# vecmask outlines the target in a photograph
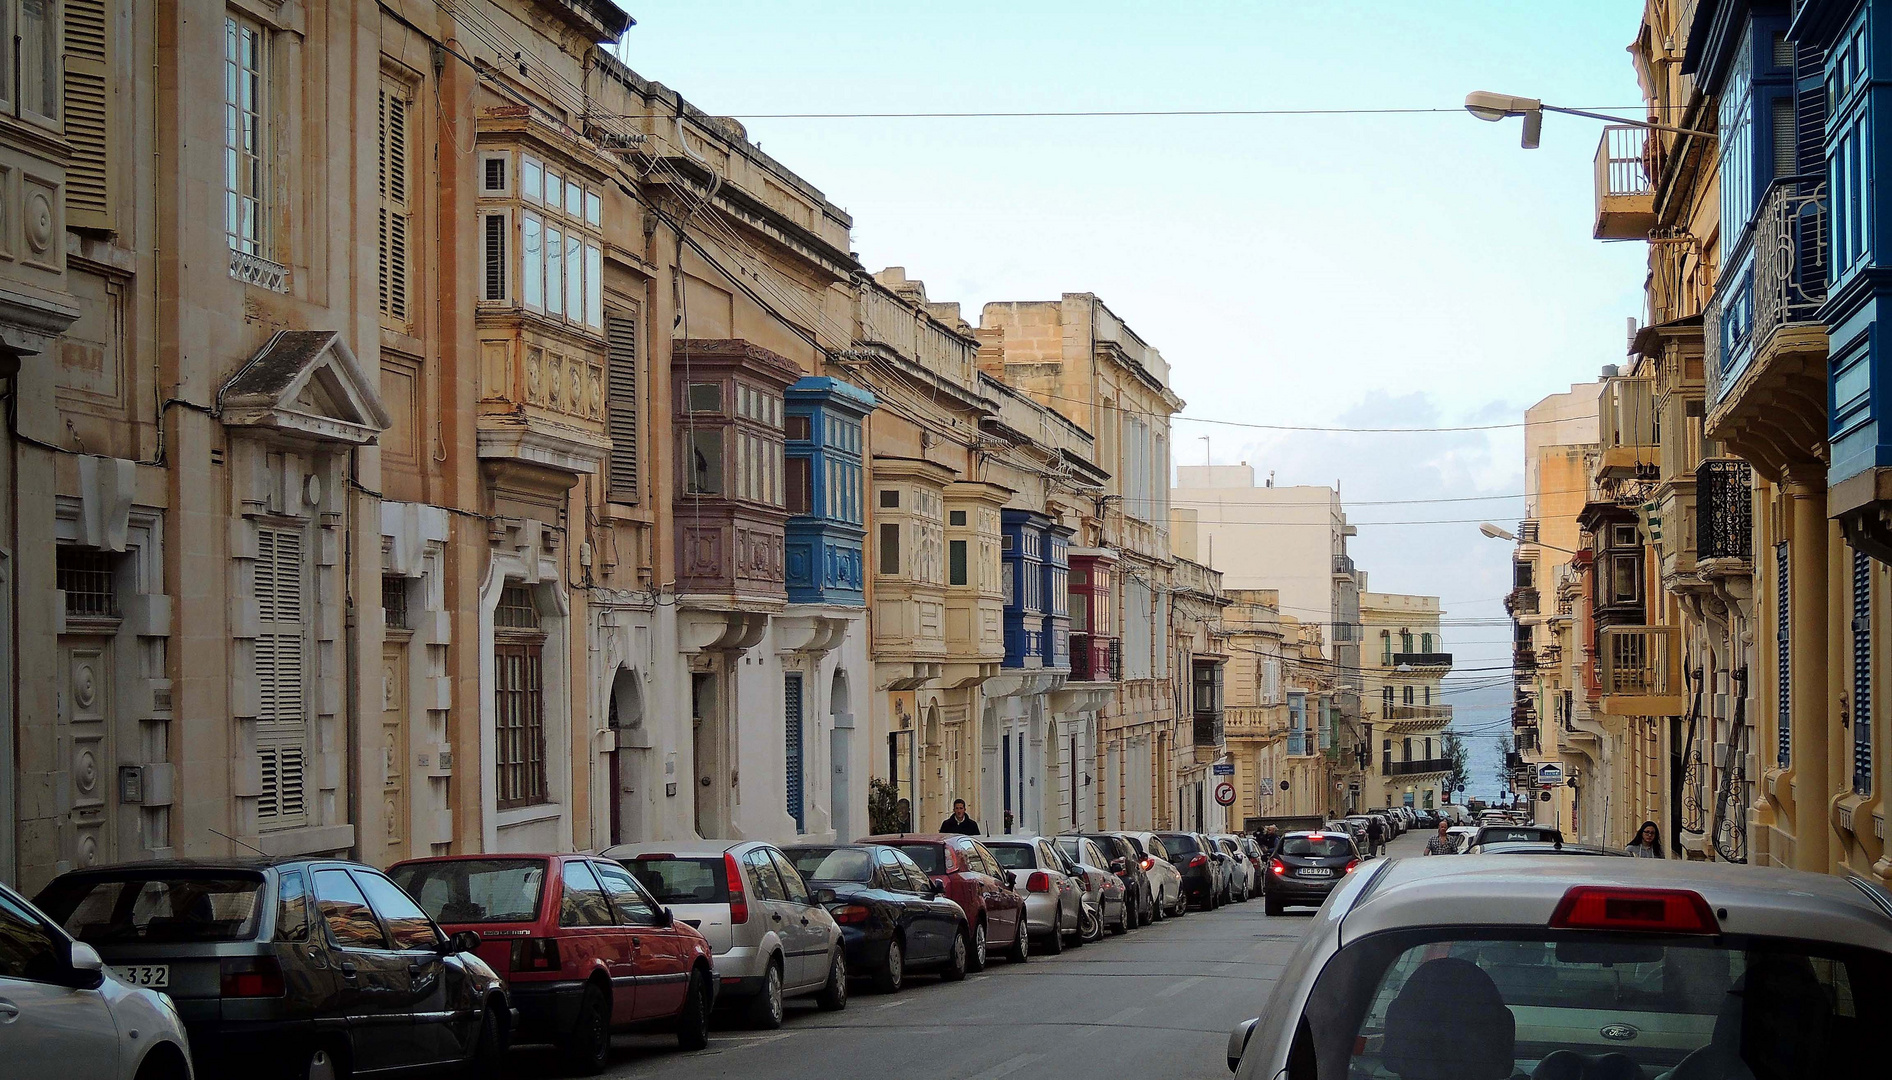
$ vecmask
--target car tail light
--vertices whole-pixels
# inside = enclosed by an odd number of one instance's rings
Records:
[[[285,995],[285,985],[280,965],[274,957],[226,957],[220,961],[220,996],[228,998],[248,998],[279,997]]]
[[[514,972],[557,971],[561,965],[557,941],[553,939],[536,938],[516,940],[511,943],[510,968]]]
[[[855,904],[850,904],[836,908],[833,913],[835,920],[839,923],[846,925],[856,925],[866,923],[870,916],[870,911],[866,906]]]
[[[1147,872],[1153,868],[1155,858],[1147,856],[1141,860],[1140,864],[1143,870]]]
[[[747,922],[749,913],[741,872],[733,853],[725,853],[725,861],[731,925],[741,925]]]
[[[1273,859],[1270,868],[1275,875],[1285,875],[1287,868],[1283,861],[1279,859]]]
[[[1716,934],[1720,932],[1718,921],[1704,898],[1698,893],[1689,890],[1625,888],[1605,886],[1576,886],[1567,890],[1548,922],[1551,928],[1570,929],[1659,932],[1685,934]]]
[[[1030,874],[1026,883],[1027,892],[1048,892],[1052,889],[1049,875],[1041,871]]]
[[[1204,866],[1208,863],[1208,857],[1204,854],[1198,854],[1191,858],[1188,864],[1190,868],[1194,868]]]
[[[1354,872],[1360,863],[1359,858],[1351,858],[1344,868],[1344,873],[1350,873]]]

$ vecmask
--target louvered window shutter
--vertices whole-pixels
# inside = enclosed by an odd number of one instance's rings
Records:
[[[408,121],[412,107],[404,87],[385,80],[380,88],[378,114],[379,261],[379,306],[381,315],[404,329],[408,321],[409,291],[409,241],[411,218],[409,203],[409,141]]]
[[[609,495],[612,500],[635,503],[638,497],[638,448],[636,358],[636,324],[634,319],[612,316],[606,319],[608,369],[608,433],[612,443],[609,468]]]
[[[803,676],[799,673],[785,673],[784,680],[785,764],[786,809],[795,822],[798,833],[805,830],[803,721]]]
[[[1777,766],[1784,769],[1791,766],[1791,673],[1790,578],[1789,544],[1782,542],[1776,545],[1776,590],[1777,708]]]
[[[489,214],[484,217],[484,299],[490,301],[503,301],[507,299],[506,242],[508,218],[503,214]]]
[[[65,0],[64,108],[66,137],[74,152],[67,170],[66,212],[68,226],[80,229],[112,230],[112,182],[108,117],[110,36],[109,0]]]
[[[260,528],[254,581],[260,619],[255,644],[255,675],[258,686],[257,749],[261,763],[263,789],[258,804],[259,823],[267,829],[301,824],[306,816],[305,780],[307,749],[305,707],[303,538],[299,530]]]
[[[1873,671],[1872,620],[1871,592],[1873,561],[1865,551],[1853,551],[1853,616],[1851,626],[1853,650],[1853,691],[1851,709],[1853,732],[1853,790],[1858,794],[1871,795],[1873,780],[1872,711],[1873,707],[1872,681]]]

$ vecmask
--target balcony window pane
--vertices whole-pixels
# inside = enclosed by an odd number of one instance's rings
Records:
[[[541,220],[535,214],[522,214],[523,236],[523,301],[529,307],[542,310],[544,305],[544,232]]]
[[[708,384],[691,384],[688,389],[687,407],[689,412],[719,413],[721,409],[721,385],[716,383]]]
[[[570,316],[575,322],[583,318],[585,299],[583,246],[577,236],[568,236],[566,240],[565,261],[564,269]]]
[[[565,186],[564,207],[567,213],[575,217],[582,215],[584,202],[582,189],[579,184],[568,179]]]
[[[688,493],[702,495],[721,495],[723,491],[724,454],[723,433],[721,429],[692,431],[687,439],[691,455]]]
[[[594,245],[586,245],[585,250],[585,321],[591,328],[601,330],[603,326],[602,284],[602,272],[601,249]]]
[[[560,230],[548,226],[545,230],[545,256],[543,267],[545,282],[545,309],[548,314],[562,315],[564,310],[563,272],[563,239]]]
[[[545,174],[545,199],[546,205],[555,210],[562,209],[563,182],[561,175],[548,169]]]
[[[585,208],[584,217],[587,224],[596,227],[601,225],[601,200],[599,195],[592,191],[585,191]]]
[[[878,573],[885,575],[897,575],[900,571],[900,528],[898,524],[882,523],[879,532],[879,552]]]
[[[788,512],[792,515],[806,516],[814,512],[811,504],[812,460],[805,457],[789,458],[786,464],[786,499]]]
[[[967,584],[968,576],[967,562],[968,556],[967,540],[949,540],[949,586],[963,586]]]
[[[528,200],[536,202],[543,198],[543,169],[541,163],[536,159],[528,156],[523,158],[523,181],[522,188],[523,196]]]
[[[54,0],[22,0],[19,6],[20,13],[18,45],[20,96],[22,111],[53,121],[57,119],[60,82],[59,30]],[[261,34],[253,38],[257,54],[256,66],[260,67]]]

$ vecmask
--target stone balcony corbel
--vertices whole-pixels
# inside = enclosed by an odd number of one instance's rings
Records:
[[[778,655],[801,654],[817,661],[838,646],[846,638],[848,623],[846,619],[825,615],[789,615],[774,617],[775,649]]]
[[[685,656],[717,652],[745,652],[759,643],[769,627],[770,616],[765,613],[730,611],[686,611],[679,612],[677,623],[678,648]]]

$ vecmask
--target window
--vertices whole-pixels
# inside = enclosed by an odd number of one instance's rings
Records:
[[[633,504],[637,501],[639,489],[638,465],[637,322],[629,317],[612,316],[606,320],[608,386],[607,429],[611,444],[608,479],[610,499]]]
[[[1526,560],[1514,561],[1514,588],[1534,588],[1534,562]]]
[[[882,523],[879,528],[879,573],[885,575],[896,575],[900,573],[900,525],[891,523]]]
[[[377,135],[378,177],[378,230],[379,314],[403,330],[408,320],[410,203],[409,152],[408,122],[412,103],[408,88],[384,77],[379,90]]]
[[[1410,706],[1415,704],[1415,689],[1412,685],[1407,685],[1402,688],[1402,694],[1403,704]]]
[[[690,454],[687,494],[720,496],[723,492],[724,457],[723,446],[724,430],[718,428],[688,432],[688,443]]]
[[[543,679],[543,636],[534,599],[529,586],[510,584],[503,587],[495,618],[496,789],[498,808],[502,810],[547,802],[545,710]]]
[[[1430,684],[1422,688],[1423,692],[1423,704],[1429,707],[1432,703],[1432,689]]]
[[[389,630],[410,630],[408,606],[408,582],[406,578],[394,575],[386,575],[382,577],[381,599],[384,627]]]
[[[281,874],[278,887],[279,905],[274,939],[278,941],[302,942],[307,940],[310,926],[305,881],[302,873],[293,871]]]
[[[690,384],[687,391],[686,412],[720,413],[722,411],[721,384],[709,383],[705,384]]]
[[[509,297],[508,286],[507,242],[508,219],[505,213],[488,213],[483,216],[482,231],[483,301],[505,301]]]
[[[76,228],[112,229],[113,178],[108,118],[116,87],[111,80],[113,39],[109,0],[64,0],[65,33],[64,82],[64,132],[73,152],[66,173],[67,225]],[[0,62],[0,76],[7,83],[0,98],[10,97],[12,86],[5,64]]]
[[[542,274],[530,270],[540,265],[545,241],[543,221],[540,217],[529,212],[521,214],[522,228],[522,246],[528,271],[522,275],[522,298],[525,305],[531,309],[543,310],[545,306],[545,282]],[[503,262],[504,254],[502,249],[498,258]]]
[[[792,903],[808,906],[812,904],[804,879],[782,852],[771,850],[768,854],[782,880],[787,900]]]
[[[786,480],[786,501],[788,512],[795,516],[806,516],[812,514],[812,459],[805,457],[791,457],[785,462]]]
[[[629,874],[618,866],[602,863],[591,863],[590,867],[595,872],[620,923],[636,926],[653,926],[656,922],[656,906],[637,886]]]
[[[0,892],[0,978],[52,983],[65,968],[63,953],[64,945],[24,903]]]
[[[948,543],[948,584],[952,586],[964,586],[968,584],[968,541],[956,539]]]
[[[896,489],[884,489],[879,492],[879,507],[884,508],[900,508],[900,492]]]
[[[1611,559],[1611,603],[1630,603],[1638,601],[1640,595],[1639,588],[1640,558],[1634,555],[1617,555]]]
[[[1613,527],[1612,546],[1620,548],[1638,546],[1638,529],[1633,525],[1617,525]]]
[[[385,924],[396,950],[432,950],[439,946],[439,938],[429,917],[406,893],[386,878],[374,873],[356,871],[356,880]]]
[[[305,641],[304,536],[298,528],[258,527],[257,552],[253,567],[253,590],[258,610],[258,629],[252,645],[253,672],[258,690],[256,746],[263,781],[257,804],[259,826],[266,830],[303,824],[306,816],[305,768],[308,750],[304,700]]]
[[[1720,99],[1720,175],[1722,208],[1721,253],[1725,262],[1753,214],[1758,195],[1753,174],[1753,136],[1752,51],[1751,28],[1744,33],[1724,82]]]
[[[482,178],[481,193],[486,196],[501,197],[510,194],[510,154],[503,152],[489,152],[481,154]],[[536,170],[538,164],[528,159],[530,169]]]
[[[1430,633],[1423,633],[1421,636],[1421,654],[1431,654],[1434,650],[1434,636]]]
[[[342,870],[322,870],[313,875],[316,905],[335,943],[344,948],[387,949],[389,944],[380,924],[357,884],[347,872]]]
[[[1379,633],[1382,647],[1382,666],[1391,667],[1393,654],[1391,630],[1383,630]]]
[[[116,604],[113,555],[99,550],[62,544],[56,550],[56,587],[63,593],[65,613],[69,617],[92,618],[116,618],[119,614]]]
[[[266,258],[270,255],[267,217],[269,173],[268,80],[269,46],[267,33],[258,23],[233,14],[225,16],[224,40],[224,141],[225,219],[229,247],[242,254]],[[38,10],[49,15],[55,5],[42,2]],[[46,64],[55,62],[49,54]]]
[[[563,864],[559,926],[596,926],[613,925],[615,920],[604,893],[588,865],[581,861],[569,861]]]
[[[750,851],[744,858],[758,899],[765,901],[786,901],[787,893],[778,871],[769,856],[769,851],[764,848]]]
[[[1404,654],[1411,654],[1413,651],[1413,634],[1408,630],[1403,629],[1400,633],[1400,652]]]
[[[1383,706],[1389,711],[1395,703],[1395,688],[1389,685],[1382,687]]]

